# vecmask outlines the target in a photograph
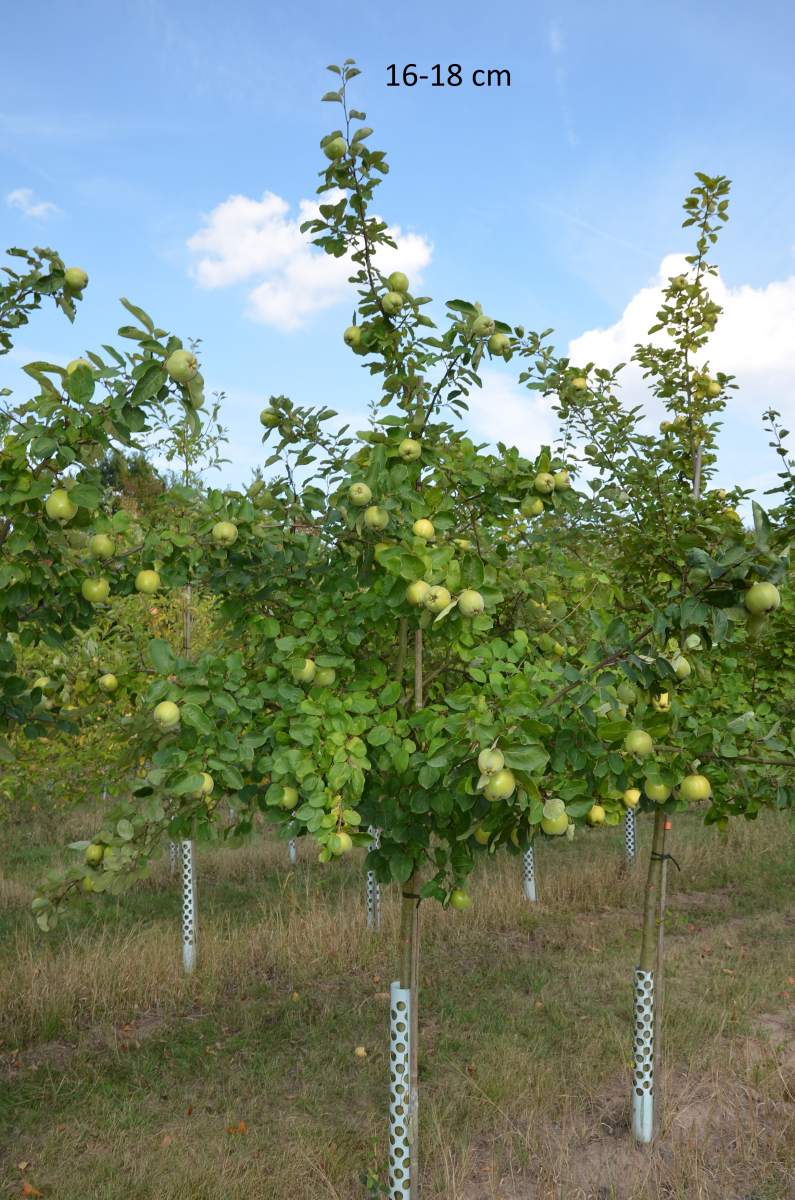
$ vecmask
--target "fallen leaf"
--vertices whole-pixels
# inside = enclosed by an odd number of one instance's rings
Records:
[[[22,1195],[28,1197],[42,1197],[43,1193],[25,1180],[22,1187]]]
[[[24,1160],[17,1164],[18,1169],[23,1172],[27,1171],[31,1165],[30,1161]]]
[[[166,1147],[170,1146],[173,1142],[173,1136],[168,1134],[163,1136],[161,1143],[161,1147]]]
[[[187,1109],[187,1116],[191,1116],[193,1112],[193,1106],[189,1105]]]

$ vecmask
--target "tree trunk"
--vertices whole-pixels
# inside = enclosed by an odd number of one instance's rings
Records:
[[[647,1144],[652,1141],[654,1130],[654,1015],[655,964],[657,944],[656,931],[657,901],[660,887],[666,816],[659,806],[655,813],[653,839],[644,898],[643,927],[639,963],[635,973],[632,1120],[633,1135],[639,1143]]]
[[[389,1138],[389,1200],[419,1200],[418,1043],[419,899],[419,873],[415,869],[403,886],[400,928],[400,977],[392,983],[390,1014],[390,1115]],[[414,661],[414,709],[420,709],[424,703],[422,630],[415,632]],[[407,649],[407,624],[401,620],[397,673],[402,675]]]
[[[184,840],[181,844],[182,878],[182,921],[183,965],[187,974],[192,973],[196,965],[198,937],[198,919],[195,876],[195,866],[192,840]],[[185,588],[183,594],[183,656],[188,659],[191,649],[192,618],[191,609],[192,589],[189,583]]]
[[[419,939],[419,903],[415,890],[418,885],[416,874],[412,874],[404,886],[401,908],[400,939],[400,972],[391,989],[390,1042],[389,1200],[418,1200],[419,1193],[417,1049],[417,974]]]
[[[654,1036],[654,1055],[653,1072],[655,1137],[659,1131],[663,1110],[662,1073],[661,1069],[662,1049],[662,1030],[664,995],[665,923],[667,888],[668,862],[664,858],[660,864],[660,876],[657,909],[657,939],[655,973]],[[664,820],[660,854],[666,854],[667,834],[670,821],[666,816]]]

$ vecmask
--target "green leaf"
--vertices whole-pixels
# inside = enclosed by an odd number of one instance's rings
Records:
[[[191,704],[184,704],[181,708],[181,718],[183,723],[195,729],[203,735],[208,736],[213,732],[214,726],[201,709]]]
[[[27,374],[38,381],[37,377],[46,373],[60,375],[64,369],[54,364],[43,361],[37,361],[23,365],[22,370]]]
[[[389,863],[392,877],[397,883],[405,884],[412,874],[414,865],[412,859],[407,855],[401,852],[393,852],[389,857]]]
[[[158,672],[163,675],[167,675],[173,672],[176,660],[172,649],[168,642],[162,639],[153,639],[149,642],[148,650],[149,657],[153,665]]]
[[[770,542],[771,525],[766,513],[756,501],[752,501],[752,507],[754,526],[754,539],[756,547],[764,553],[768,551]]]
[[[422,788],[429,791],[437,782],[441,775],[440,771],[426,763],[420,769],[418,775],[418,780]]]
[[[79,483],[69,490],[69,497],[74,503],[83,508],[94,509],[98,507],[100,502],[100,491],[96,486],[85,483]]]
[[[589,798],[570,802],[565,805],[566,812],[575,819],[585,816],[594,804],[593,798]]]
[[[238,791],[244,787],[244,780],[239,770],[235,767],[229,764],[225,764],[221,769],[221,776],[229,788]]]
[[[519,747],[510,747],[503,750],[506,765],[511,768],[524,771],[531,775],[542,774],[549,760],[549,755],[541,745],[527,744]]]
[[[164,369],[158,363],[153,365],[138,379],[128,401],[133,405],[139,405],[143,404],[155,396],[166,383],[168,378]]]
[[[138,341],[144,341],[148,340],[150,336],[149,332],[132,326],[122,326],[117,331],[119,336]]]
[[[87,405],[93,395],[95,388],[95,382],[93,374],[89,368],[81,365],[65,378],[63,386],[68,395],[76,404]]]
[[[123,306],[146,327],[150,333],[154,333],[155,327],[153,322],[146,312],[132,303],[124,297],[120,297],[120,301]]]
[[[422,580],[425,570],[425,564],[422,558],[418,558],[417,554],[401,554],[400,561],[400,574],[404,579],[413,583],[416,580]]]

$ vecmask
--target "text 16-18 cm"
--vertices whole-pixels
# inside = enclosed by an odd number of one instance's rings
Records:
[[[436,63],[428,73],[420,74],[417,70],[417,64],[409,64],[400,69],[395,63],[387,67],[389,87],[413,87],[419,82],[430,81],[432,87],[458,87],[465,83],[470,83],[477,87],[511,87],[511,71],[506,68],[478,68],[465,75],[460,64],[452,64],[445,66]]]

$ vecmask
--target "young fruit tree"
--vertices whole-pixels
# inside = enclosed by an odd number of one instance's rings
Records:
[[[389,169],[360,113],[348,106],[348,83],[358,72],[351,60],[332,69],[337,87],[324,98],[340,107],[340,125],[324,138],[319,211],[303,228],[327,254],[350,261],[357,307],[342,340],[373,378],[369,427],[330,433],[334,411],[274,397],[259,416],[274,478],[255,481],[245,494],[210,491],[180,534],[155,534],[161,577],[170,588],[186,585],[191,555],[194,584],[213,596],[219,621],[216,643],[192,659],[158,639],[149,644],[150,680],[134,722],[136,745],[148,768],[99,830],[97,861],[65,872],[36,902],[44,926],[87,876],[114,894],[141,876],[164,835],[184,836],[215,821],[206,780],[228,793],[241,831],[262,811],[289,837],[312,835],[324,864],[363,846],[376,880],[401,887],[400,944],[391,997],[389,1196],[417,1200],[419,1185],[417,1054],[420,908],[429,899],[463,913],[473,902],[466,883],[478,859],[504,849],[518,858],[543,838],[595,836],[637,805],[655,811],[655,835],[639,971],[644,997],[653,990],[655,899],[669,813],[704,796],[700,765],[710,762],[710,821],[741,808],[725,746],[746,747],[742,735],[688,708],[688,690],[703,671],[685,655],[693,637],[716,661],[743,618],[743,599],[758,582],[775,586],[786,566],[768,542],[766,516],[758,509],[756,538],[724,516],[716,500],[692,488],[692,452],[698,440],[701,480],[712,470],[711,415],[722,400],[687,371],[680,377],[690,403],[676,436],[642,433],[637,411],[621,406],[616,371],[572,364],[554,353],[543,335],[489,316],[478,303],[454,298],[441,311],[412,290],[387,225],[371,211],[375,189]],[[463,426],[469,392],[481,385],[481,364],[516,363],[522,384],[557,398],[561,443],[530,458],[501,443],[496,452],[476,443]],[[693,194],[719,206],[721,181],[709,181]],[[682,287],[710,315],[695,277]],[[649,350],[644,365],[667,398],[671,381],[658,385]],[[589,442],[579,460],[574,446],[586,430]],[[635,1125],[645,1139],[648,1103]],[[636,1068],[646,1078],[644,1039]]]
[[[0,458],[0,611],[4,633],[0,646],[0,756],[12,765],[30,753],[29,740],[60,731],[77,734],[86,721],[95,722],[98,702],[113,703],[121,714],[116,731],[133,766],[141,749],[130,745],[127,710],[137,696],[141,674],[132,666],[119,675],[99,666],[90,687],[80,673],[67,680],[59,665],[56,679],[39,674],[32,681],[25,671],[29,657],[48,653],[56,666],[67,643],[78,644],[88,629],[101,639],[92,645],[92,662],[106,661],[121,641],[118,619],[109,619],[112,580],[116,596],[155,596],[161,579],[146,551],[151,537],[125,507],[115,506],[106,466],[121,451],[139,446],[141,436],[168,452],[168,439],[187,446],[198,437],[202,382],[197,370],[186,380],[175,380],[173,358],[186,353],[138,307],[122,301],[141,326],[123,326],[121,335],[137,343],[138,351],[126,356],[106,345],[104,358],[96,354],[74,360],[65,368],[39,361],[24,368],[41,390],[32,400],[2,410],[3,440]],[[10,348],[12,331],[25,323],[44,295],[51,294],[72,320],[74,304],[89,280],[83,270],[67,269],[51,250],[25,256],[29,271],[24,277],[6,268],[9,281],[0,292],[0,325],[3,351]],[[77,843],[86,867],[97,868],[106,858],[103,844]],[[83,891],[111,889],[112,873],[82,876]],[[185,879],[192,884],[190,845],[182,848]],[[41,924],[46,924],[47,902],[36,904]],[[125,824],[115,829],[122,843],[130,834]],[[115,779],[114,795],[123,781]]]
[[[131,523],[128,512],[117,510],[111,518],[104,510],[107,489],[102,467],[103,457],[114,450],[137,447],[136,438],[157,432],[175,396],[169,392],[167,371],[146,352],[125,356],[106,345],[104,358],[94,353],[72,360],[66,368],[46,362],[32,362],[23,368],[40,390],[32,399],[12,406],[7,400],[0,411],[3,439],[0,451],[0,615],[4,636],[0,644],[0,728],[33,737],[48,729],[72,727],[68,715],[47,701],[46,688],[31,686],[17,668],[24,651],[41,644],[59,651],[79,631],[90,628],[110,597],[109,571],[119,568],[131,551],[125,543]],[[80,268],[67,268],[52,250],[37,250],[34,255],[13,249],[9,254],[24,257],[29,269],[25,276],[4,267],[9,282],[0,289],[0,347],[4,353],[11,348],[13,331],[26,323],[45,295],[51,295],[71,321],[89,276]],[[123,327],[119,333],[143,346],[165,335],[135,306],[123,300],[124,307],[146,327]],[[102,686],[107,693],[115,690],[109,675]],[[180,344],[170,337],[166,348]],[[133,591],[131,579],[123,591]]]
[[[784,781],[774,792],[762,781],[772,763],[788,771],[795,765],[779,735],[779,721],[748,713],[738,691],[738,658],[780,602],[779,585],[789,570],[789,534],[774,530],[765,512],[754,502],[754,531],[748,535],[732,506],[743,494],[709,488],[717,463],[716,438],[733,379],[723,373],[712,374],[703,354],[722,310],[709,298],[708,281],[718,270],[707,258],[728,215],[729,180],[701,175],[685,202],[684,227],[695,230],[696,242],[684,272],[669,279],[649,344],[637,346],[633,357],[668,416],[661,422],[659,439],[644,434],[639,409],[622,407],[615,395],[616,373],[584,368],[585,386],[562,396],[558,415],[584,444],[582,457],[592,477],[593,502],[580,510],[609,548],[612,572],[620,590],[622,620],[631,612],[637,624],[652,616],[647,629],[664,648],[668,663],[653,684],[642,672],[643,655],[624,658],[618,695],[640,730],[628,733],[624,746],[638,761],[638,773],[622,796],[629,815],[639,807],[654,809],[654,834],[646,888],[641,949],[636,975],[635,1082],[633,1093],[633,1131],[640,1142],[650,1142],[660,1114],[655,1095],[660,1055],[667,851],[666,838],[674,811],[708,804],[705,820],[723,829],[730,814],[755,818],[761,804],[791,808],[794,789]],[[634,824],[627,832],[628,857],[634,846]],[[740,703],[726,704],[733,691]]]

